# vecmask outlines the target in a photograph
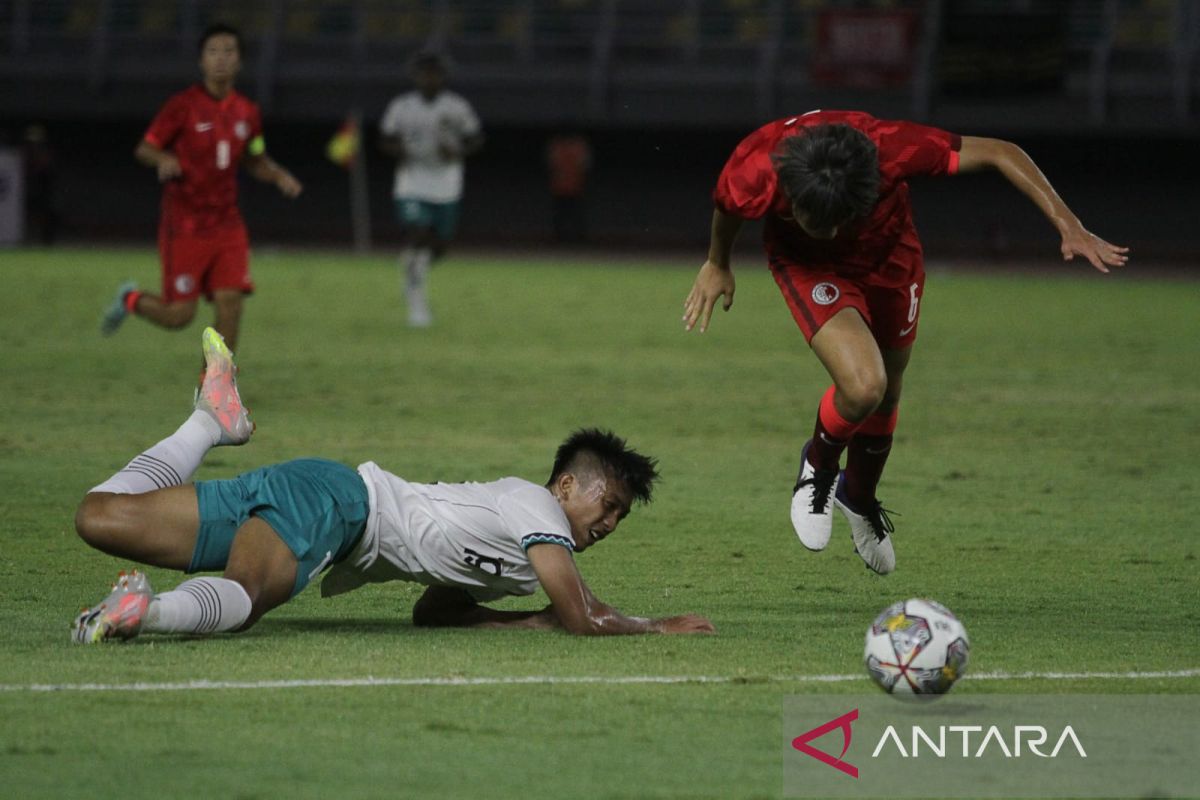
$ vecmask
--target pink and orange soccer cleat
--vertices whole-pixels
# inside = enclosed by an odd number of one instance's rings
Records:
[[[208,414],[220,425],[221,435],[218,445],[241,445],[248,441],[254,430],[254,424],[250,421],[247,410],[241,401],[236,382],[236,368],[232,354],[221,335],[211,327],[206,327],[202,335],[202,345],[206,367],[203,382],[197,394],[195,408]]]
[[[84,609],[76,619],[72,629],[72,638],[75,643],[86,644],[95,644],[112,638],[131,639],[139,634],[153,594],[147,575],[135,570],[129,573],[121,572],[109,595],[97,606]]]

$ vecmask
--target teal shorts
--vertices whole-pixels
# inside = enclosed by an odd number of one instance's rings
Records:
[[[230,479],[195,482],[200,520],[194,552],[187,573],[223,569],[226,565],[235,534],[250,517],[258,517],[268,524],[293,553],[299,562],[292,596],[298,593],[324,569],[346,557],[361,538],[369,515],[369,499],[365,484],[356,471],[339,463],[321,459],[299,459],[261,468]]]
[[[448,242],[453,236],[456,230],[459,212],[459,202],[435,203],[413,198],[395,198],[395,207],[398,220],[407,228],[431,228],[442,242]]]

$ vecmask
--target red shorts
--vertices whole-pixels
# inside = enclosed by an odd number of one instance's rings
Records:
[[[210,301],[215,290],[236,290],[248,294],[255,289],[249,272],[248,239],[245,225],[240,224],[202,232],[168,232],[163,226],[159,232],[159,248],[162,267],[163,297],[167,302],[184,302],[197,299],[201,293]]]
[[[915,341],[925,277],[919,253],[906,283],[899,286],[874,286],[861,279],[848,278],[833,272],[816,272],[778,257],[771,258],[770,269],[798,325],[809,343],[818,330],[839,311],[847,307],[856,309],[867,324],[880,348],[894,350],[910,347]],[[906,251],[906,258],[913,258]]]

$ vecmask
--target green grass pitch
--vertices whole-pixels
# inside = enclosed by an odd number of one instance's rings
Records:
[[[133,319],[108,341],[96,333],[100,311],[122,277],[158,284],[153,253],[137,251],[0,252],[6,295],[0,322],[0,633],[0,797],[413,797],[760,798],[780,795],[781,700],[790,693],[871,691],[860,662],[863,631],[879,608],[912,595],[936,597],[960,615],[972,637],[971,673],[1193,671],[1181,678],[964,679],[954,692],[1200,692],[1198,541],[1200,358],[1197,282],[1100,275],[1075,264],[1017,275],[931,270],[895,448],[880,495],[896,511],[898,570],[884,579],[864,571],[840,518],[828,551],[810,554],[794,539],[787,511],[798,455],[827,382],[757,258],[742,258],[736,304],[703,335],[682,333],[679,317],[695,264],[454,255],[433,274],[436,328],[415,332],[404,327],[397,269],[391,259],[304,253],[259,253],[240,348],[243,394],[260,427],[250,446],[213,451],[198,477],[219,477],[293,456],[322,455],[354,464],[369,458],[414,481],[489,479],[510,473],[543,482],[556,444],[578,425],[609,426],[660,459],[664,480],[653,505],[635,511],[613,538],[579,558],[582,571],[599,596],[628,612],[655,615],[694,611],[714,619],[719,636],[576,639],[553,633],[413,630],[407,616],[420,587],[391,583],[323,602],[313,587],[246,634],[207,641],[149,637],[127,645],[80,648],[68,643],[68,624],[80,606],[97,601],[122,563],[83,546],[72,531],[73,510],[83,493],[180,423],[189,411],[206,307],[187,331],[170,333]],[[554,677],[608,682],[34,692],[31,685],[358,680]],[[724,682],[669,684],[615,682],[642,676],[710,676]],[[150,569],[156,588],[171,588],[179,576]],[[864,675],[835,684],[804,681],[816,675]],[[536,598],[507,601],[506,608],[537,607]]]

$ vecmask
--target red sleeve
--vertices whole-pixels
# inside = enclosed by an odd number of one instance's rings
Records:
[[[956,173],[958,168],[958,152],[961,146],[961,136],[940,129],[905,121],[879,121],[877,129],[881,167],[891,166],[900,177],[919,175],[948,175]]]
[[[166,149],[174,140],[181,130],[186,120],[187,109],[185,103],[177,96],[167,101],[152,121],[142,138],[159,149]]]
[[[780,139],[779,123],[771,123],[750,134],[736,148],[721,172],[712,195],[715,206],[725,213],[746,219],[757,219],[762,217],[770,210],[777,186],[777,177],[769,157]]]

